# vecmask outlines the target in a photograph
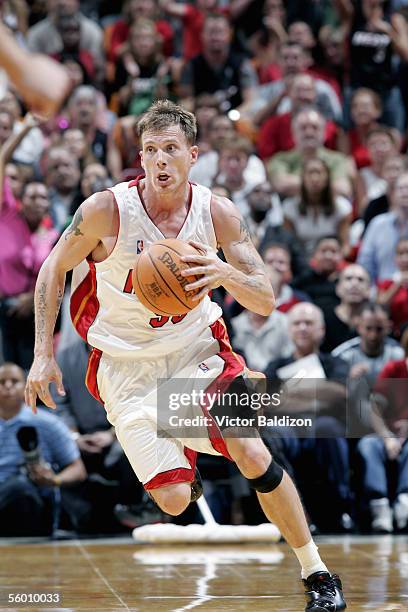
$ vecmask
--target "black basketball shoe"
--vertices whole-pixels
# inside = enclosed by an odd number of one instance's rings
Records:
[[[303,581],[307,603],[305,612],[336,612],[347,608],[342,591],[342,584],[338,575],[331,575],[327,572],[316,572]]]

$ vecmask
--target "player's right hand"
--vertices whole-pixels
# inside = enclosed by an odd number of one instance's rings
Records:
[[[49,386],[52,381],[56,384],[57,392],[61,395],[65,395],[65,391],[63,386],[61,370],[53,357],[36,356],[34,360],[27,379],[25,391],[25,401],[32,409],[33,413],[37,413],[37,396],[47,407],[55,409],[56,405],[50,393]]]

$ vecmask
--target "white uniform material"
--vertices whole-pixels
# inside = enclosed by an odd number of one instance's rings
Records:
[[[112,188],[120,215],[120,226],[116,245],[108,258],[100,263],[90,264],[95,268],[96,296],[99,306],[96,316],[87,331],[87,341],[94,347],[113,357],[150,359],[163,356],[188,346],[196,340],[204,330],[222,316],[221,308],[207,297],[182,320],[175,324],[169,320],[163,325],[156,319],[164,319],[154,315],[140,303],[133,292],[125,293],[124,289],[136,259],[136,255],[152,243],[166,238],[149,217],[139,197],[137,186],[130,183],[119,184]],[[181,240],[195,240],[216,248],[216,239],[210,211],[211,191],[205,187],[193,185],[190,210],[177,238]],[[80,279],[80,270],[75,269],[73,277],[72,288],[72,301]]]
[[[181,543],[185,542],[194,543],[230,543],[255,542],[259,543],[266,542],[278,542],[281,536],[279,529],[274,525],[270,523],[261,524],[256,526],[240,525],[219,525],[215,520],[203,495],[197,502],[201,513],[205,521],[205,525],[197,524],[191,524],[187,526],[181,526],[169,523],[165,524],[158,524],[141,526],[133,530],[133,536],[136,541],[142,543]]]
[[[95,348],[90,357],[86,383],[90,392],[104,403],[108,419],[115,427],[117,437],[140,481],[149,488],[194,480],[195,451],[225,455],[226,448],[218,429],[203,427],[193,439],[164,437],[157,437],[158,428],[166,430],[166,423],[161,421],[157,404],[159,379],[176,378],[181,380],[173,391],[186,392],[196,389],[205,389],[219,376],[234,378],[245,369],[244,361],[232,352],[220,318],[222,311],[208,296],[195,308],[184,317],[157,316],[140,303],[132,290],[131,273],[137,254],[154,242],[162,240],[164,236],[149,217],[139,196],[136,181],[117,185],[111,189],[118,207],[120,224],[116,245],[107,259],[99,264],[88,260],[88,266],[79,266],[74,272],[72,284],[71,313],[74,325],[80,335]],[[216,248],[216,239],[210,211],[211,193],[206,187],[191,185],[191,207],[177,238],[183,240],[195,240]],[[202,407],[197,406],[196,410],[203,416]]]

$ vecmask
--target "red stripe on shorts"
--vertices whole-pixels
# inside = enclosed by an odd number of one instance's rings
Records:
[[[85,384],[87,388],[91,395],[103,405],[104,403],[100,396],[98,387],[97,378],[97,373],[102,353],[99,349],[93,348],[90,353],[88,359],[88,365],[85,380]]]
[[[174,484],[185,482],[190,483],[194,481],[195,477],[195,470],[197,458],[197,452],[188,448],[184,448],[184,453],[191,466],[191,469],[185,468],[178,468],[169,470],[158,474],[149,481],[143,485],[146,490],[154,489]]]
[[[224,362],[224,367],[222,373],[207,387],[206,392],[209,393],[225,392],[228,388],[233,379],[240,375],[245,368],[245,363],[244,359],[233,351],[230,342],[225,324],[222,319],[218,319],[210,328],[214,338],[218,341],[220,349],[217,354]],[[210,441],[214,449],[228,459],[232,460],[221,432],[217,424],[208,410],[207,405],[202,405],[202,409],[205,416],[211,418],[211,424],[207,426]]]

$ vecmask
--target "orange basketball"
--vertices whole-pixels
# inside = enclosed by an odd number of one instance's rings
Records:
[[[180,261],[180,257],[191,254],[201,254],[200,251],[186,242],[176,239],[163,239],[152,244],[138,256],[133,272],[132,279],[134,290],[141,303],[155,314],[172,316],[186,314],[198,305],[198,301],[192,301],[192,297],[198,293],[202,288],[191,291],[186,291],[185,286],[201,277],[195,275],[184,277],[179,273],[184,269],[195,265]]]

